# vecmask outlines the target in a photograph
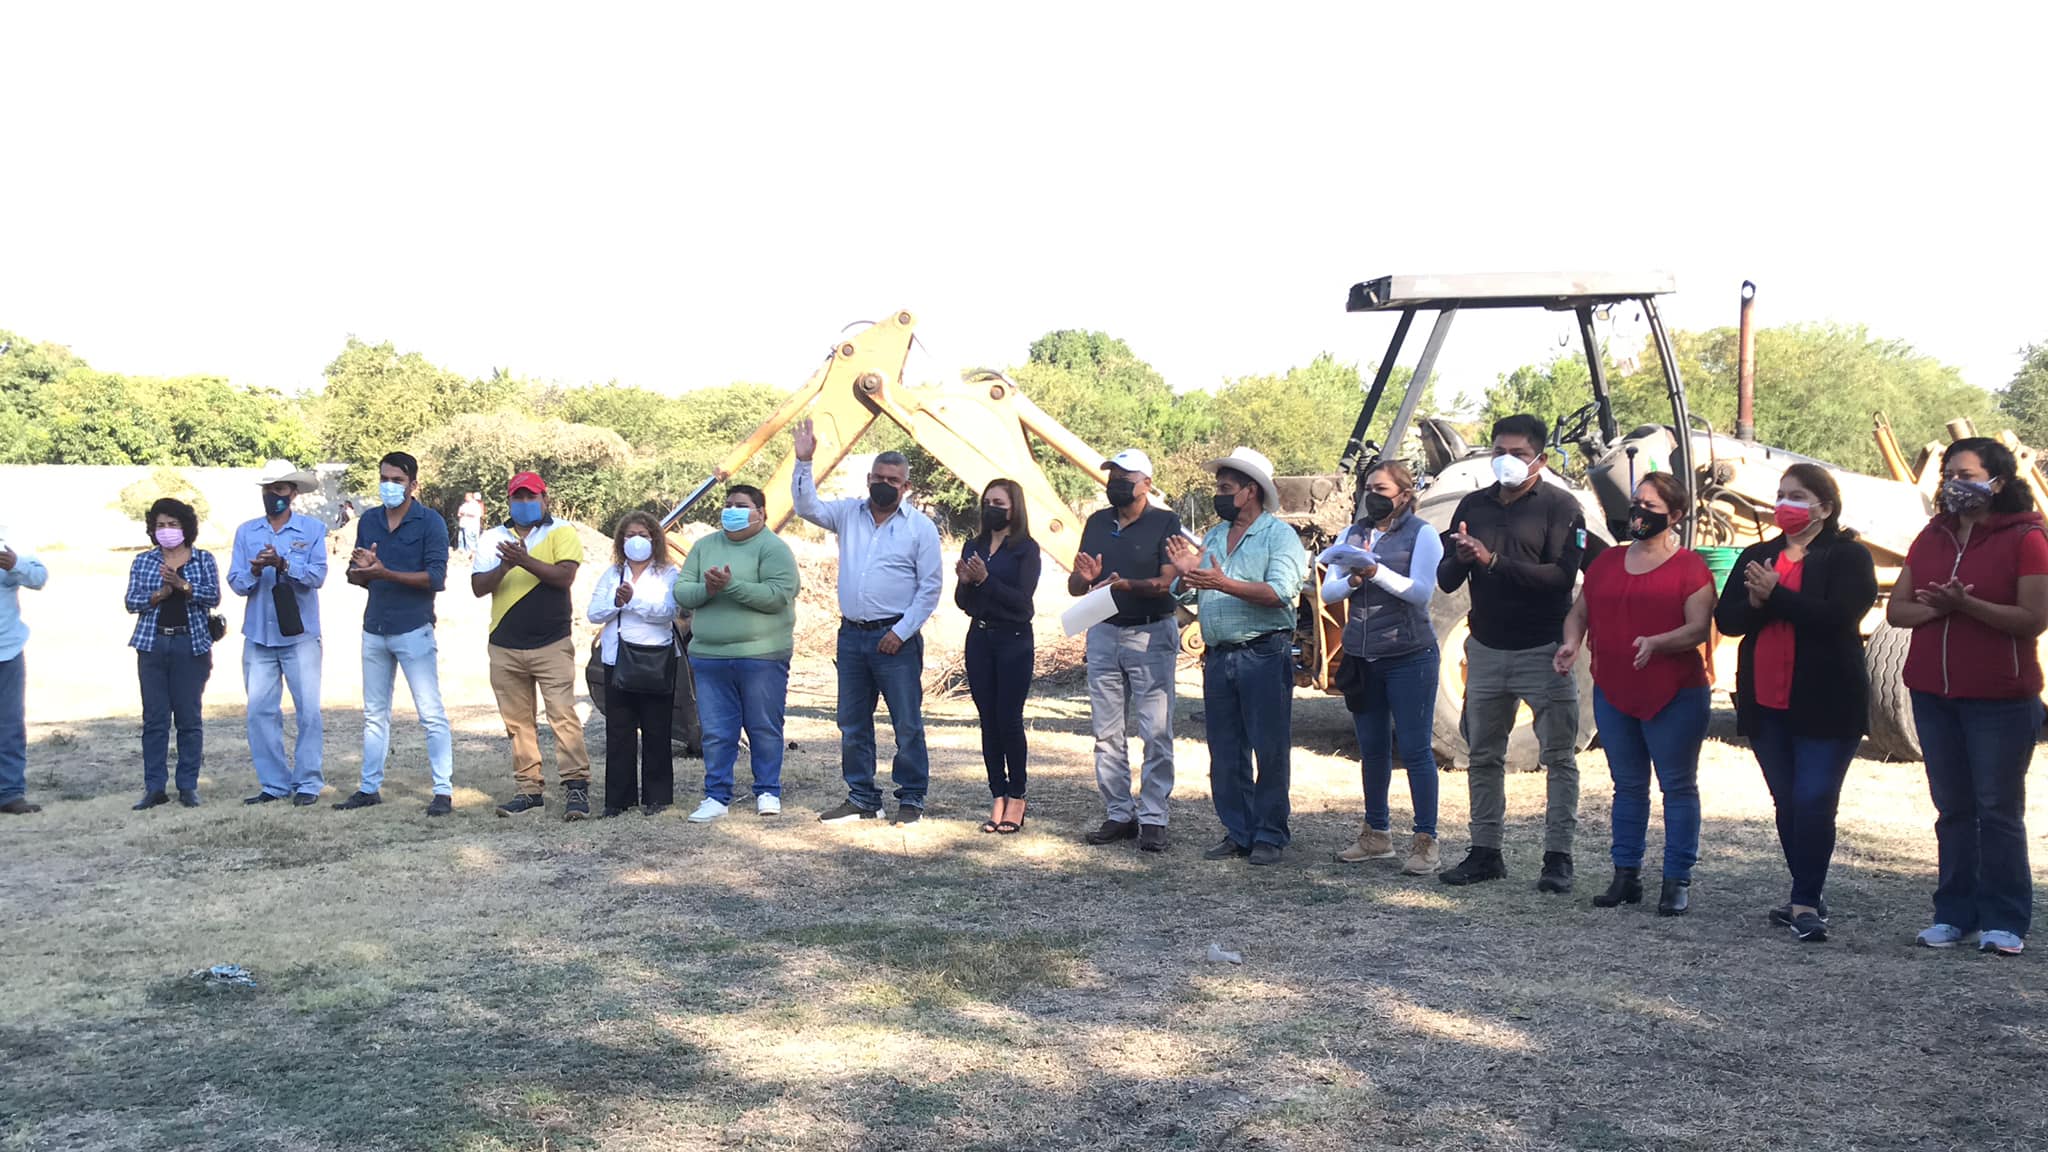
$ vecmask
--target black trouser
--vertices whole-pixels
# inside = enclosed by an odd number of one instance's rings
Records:
[[[1034,638],[1028,625],[973,623],[966,638],[964,658],[970,693],[980,718],[982,748],[992,796],[1022,799],[1026,794],[1026,738],[1023,711],[1034,672]]]
[[[671,737],[674,702],[673,694],[624,692],[609,677],[606,686],[606,741],[605,808],[624,809],[638,804],[665,805],[673,803],[673,755]]]

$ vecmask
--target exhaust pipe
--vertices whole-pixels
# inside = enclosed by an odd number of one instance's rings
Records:
[[[1755,440],[1754,335],[1753,315],[1756,285],[1746,279],[1741,286],[1741,298],[1739,340],[1739,376],[1738,409],[1735,433],[1738,440],[1752,444]]]

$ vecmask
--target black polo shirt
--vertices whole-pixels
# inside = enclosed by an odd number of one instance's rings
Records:
[[[1182,531],[1178,515],[1169,510],[1151,504],[1127,527],[1120,527],[1115,509],[1103,509],[1091,515],[1085,523],[1079,547],[1080,552],[1101,555],[1103,577],[1114,575],[1133,580],[1148,580],[1158,577],[1167,560],[1166,543]],[[1146,596],[1118,590],[1112,592],[1117,611],[1110,623],[1127,626],[1172,615],[1176,602],[1171,595]]]
[[[1447,532],[1438,573],[1439,588],[1448,593],[1471,580],[1469,623],[1473,637],[1483,646],[1498,650],[1524,650],[1561,642],[1563,623],[1571,607],[1574,588],[1588,542],[1581,507],[1569,489],[1540,480],[1530,493],[1508,504],[1501,503],[1499,484],[1465,495],[1449,523],[1453,533],[1461,523],[1498,558],[1490,569],[1464,562]]]

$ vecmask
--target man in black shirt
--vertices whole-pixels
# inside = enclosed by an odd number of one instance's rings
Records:
[[[1077,597],[1106,582],[1111,590],[1117,614],[1087,629],[1086,650],[1098,783],[1106,808],[1105,822],[1085,838],[1092,845],[1136,838],[1141,851],[1164,852],[1167,846],[1167,804],[1173,785],[1173,729],[1174,683],[1179,644],[1174,600],[1168,589],[1179,573],[1166,558],[1166,543],[1182,533],[1177,514],[1150,503],[1152,466],[1145,452],[1128,448],[1104,463],[1110,507],[1092,514],[1085,524],[1068,590]],[[1133,801],[1126,709],[1134,716],[1144,751],[1139,796]]]
[[[1539,891],[1569,893],[1573,880],[1572,847],[1577,818],[1579,782],[1575,753],[1580,716],[1575,677],[1557,674],[1552,665],[1587,542],[1582,510],[1570,490],[1543,481],[1547,427],[1533,415],[1514,415],[1499,420],[1492,429],[1496,485],[1469,494],[1459,502],[1438,570],[1438,586],[1447,593],[1470,581],[1469,635],[1465,649],[1468,672],[1463,721],[1469,751],[1470,849],[1465,861],[1439,875],[1446,884],[1463,885],[1504,877],[1505,753],[1519,703],[1529,704],[1548,782],[1545,847]]]

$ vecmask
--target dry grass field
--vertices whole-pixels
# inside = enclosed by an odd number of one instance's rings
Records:
[[[805,660],[792,690],[786,815],[689,826],[680,813],[580,823],[492,817],[510,773],[483,672],[482,610],[464,595],[443,598],[442,681],[458,731],[455,817],[428,821],[422,743],[401,692],[386,805],[360,813],[237,804],[252,788],[232,639],[210,689],[205,808],[129,812],[139,788],[137,699],[118,598],[125,558],[54,553],[50,589],[31,596],[31,794],[47,812],[0,823],[0,1150],[611,1149],[2036,1149],[2048,1147],[2048,977],[2041,961],[1915,950],[1933,880],[1932,814],[1917,767],[1858,762],[1848,786],[1833,882],[1835,940],[1803,947],[1763,923],[1785,888],[1765,791],[1722,713],[1705,761],[1706,844],[1690,918],[1588,906],[1605,877],[1609,788],[1599,753],[1587,754],[1576,895],[1536,895],[1543,781],[1522,776],[1511,790],[1510,881],[1466,890],[1328,860],[1356,829],[1359,779],[1339,701],[1297,699],[1293,851],[1271,870],[1197,859],[1214,834],[1194,674],[1182,678],[1173,850],[1161,858],[1079,842],[1098,818],[1083,692],[1070,682],[1033,700],[1033,810],[1021,836],[979,835],[986,802],[973,712],[960,700],[932,705],[933,818],[909,829],[820,827],[812,815],[839,800],[830,664]],[[358,593],[337,584],[326,599],[329,803],[348,792],[359,760]],[[256,991],[210,994],[187,975],[215,962],[248,965]],[[1447,776],[1442,814],[1448,860],[1463,852],[1464,780]],[[2036,792],[2035,862],[2048,862],[2048,808]],[[1243,952],[1242,967],[1207,961],[1210,942]],[[679,761],[686,812],[702,762]]]

